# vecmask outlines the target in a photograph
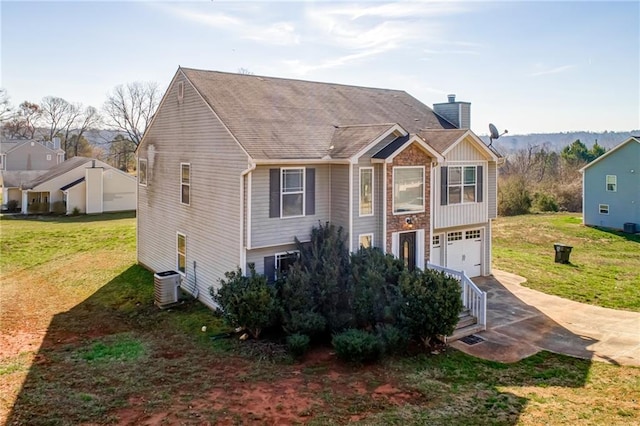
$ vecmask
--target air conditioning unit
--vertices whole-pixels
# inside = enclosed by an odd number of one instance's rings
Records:
[[[173,304],[178,302],[179,286],[180,286],[181,276],[177,271],[165,271],[154,274],[154,299],[155,305],[162,309],[163,309]]]
[[[633,234],[634,233],[638,232],[639,227],[637,224],[633,223],[624,223],[624,227],[623,229],[625,233]]]

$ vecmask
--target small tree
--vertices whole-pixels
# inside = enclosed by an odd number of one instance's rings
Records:
[[[349,251],[346,245],[346,238],[341,227],[337,228],[327,222],[311,229],[311,242],[303,244],[296,238],[296,244],[300,254],[300,260],[301,266],[313,291],[313,299],[318,312],[325,318],[330,331],[339,331],[349,326],[352,318],[349,302],[351,300],[349,284]]]
[[[400,278],[400,289],[403,299],[401,311],[402,321],[413,337],[422,341],[425,346],[429,345],[432,339],[440,335],[447,336],[453,332],[459,320],[459,314],[462,309],[461,291],[459,282],[441,272],[430,270],[417,270],[410,272],[404,272]]]
[[[386,323],[395,323],[399,312],[401,301],[398,285],[398,280],[404,269],[404,264],[398,259],[389,254],[384,254],[379,248],[366,248],[351,255],[351,274],[353,298],[352,306],[356,324],[359,328],[373,329],[376,325]]]
[[[306,335],[312,337],[325,331],[326,329],[326,321],[323,315],[318,312],[318,304],[315,290],[307,272],[303,268],[301,262],[295,262],[284,276],[280,277],[277,283],[278,293],[280,304],[281,323],[286,334],[290,335],[299,334]]]
[[[277,318],[278,306],[273,287],[269,286],[265,277],[256,273],[254,264],[249,264],[249,276],[244,276],[240,268],[234,271],[224,273],[226,278],[220,280],[220,287],[217,291],[212,287],[210,293],[213,299],[222,309],[223,317],[228,324],[235,327],[242,327],[248,330],[253,338],[258,339],[262,330],[274,324]]]

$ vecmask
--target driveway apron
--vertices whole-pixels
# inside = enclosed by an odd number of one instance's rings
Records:
[[[543,350],[564,354],[576,357],[623,365],[640,366],[640,313],[615,310],[588,305],[546,294],[521,286],[527,280],[519,276],[494,269],[492,277],[481,277],[473,280],[481,289],[487,292],[487,330],[474,334],[482,339],[480,343],[469,344],[459,341],[453,342],[452,346],[464,352],[481,358],[503,362],[515,362]]]

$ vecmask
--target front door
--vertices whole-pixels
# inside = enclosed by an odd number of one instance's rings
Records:
[[[416,249],[415,242],[416,244],[416,232],[408,232],[404,233],[399,233],[399,257],[402,261],[407,269],[411,271],[415,269]]]

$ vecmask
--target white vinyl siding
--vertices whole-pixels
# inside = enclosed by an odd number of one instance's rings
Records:
[[[606,175],[606,191],[609,192],[617,192],[617,175]]]
[[[329,184],[330,170],[330,165],[315,165],[311,167],[306,167],[306,173],[311,168],[315,169],[315,211],[313,215],[309,214],[309,206],[305,206],[305,215],[293,219],[277,217],[270,217],[270,176],[272,167],[266,166],[258,166],[251,174],[251,226],[249,247],[254,249],[293,243],[295,236],[302,241],[308,240],[312,227],[325,222],[330,221],[338,226],[330,217],[330,205],[329,198],[331,193]],[[299,169],[291,164],[282,168]],[[276,198],[282,195],[279,188]],[[305,200],[309,194],[305,189]],[[348,209],[344,209],[344,213],[348,214]],[[282,176],[279,170],[277,176]]]
[[[393,168],[393,213],[398,214],[417,213],[424,212],[425,208],[424,199],[425,192],[424,188],[425,176],[425,166],[416,167],[412,166],[397,166]]]
[[[360,167],[359,194],[359,216],[370,216],[374,214],[374,171],[373,167]]]
[[[224,273],[242,265],[241,253],[242,243],[240,230],[241,216],[242,172],[248,168],[249,160],[247,156],[188,81],[179,72],[154,117],[152,125],[148,127],[138,151],[139,157],[147,159],[147,187],[138,186],[137,245],[138,262],[154,272],[176,270],[176,232],[181,232],[188,236],[188,249],[184,287],[197,292],[199,300],[210,307],[216,307],[209,294],[209,287],[217,288]],[[190,208],[180,208],[180,163],[191,164],[190,186],[198,192],[190,191]],[[177,101],[177,81],[184,81],[184,99],[181,105]]]
[[[190,205],[190,190],[191,182],[190,163],[180,163],[180,178],[181,188],[180,190],[181,204],[186,205]]]
[[[148,160],[140,158],[138,164],[138,168],[137,172],[138,176],[138,183],[143,186],[147,186],[147,161]]]

